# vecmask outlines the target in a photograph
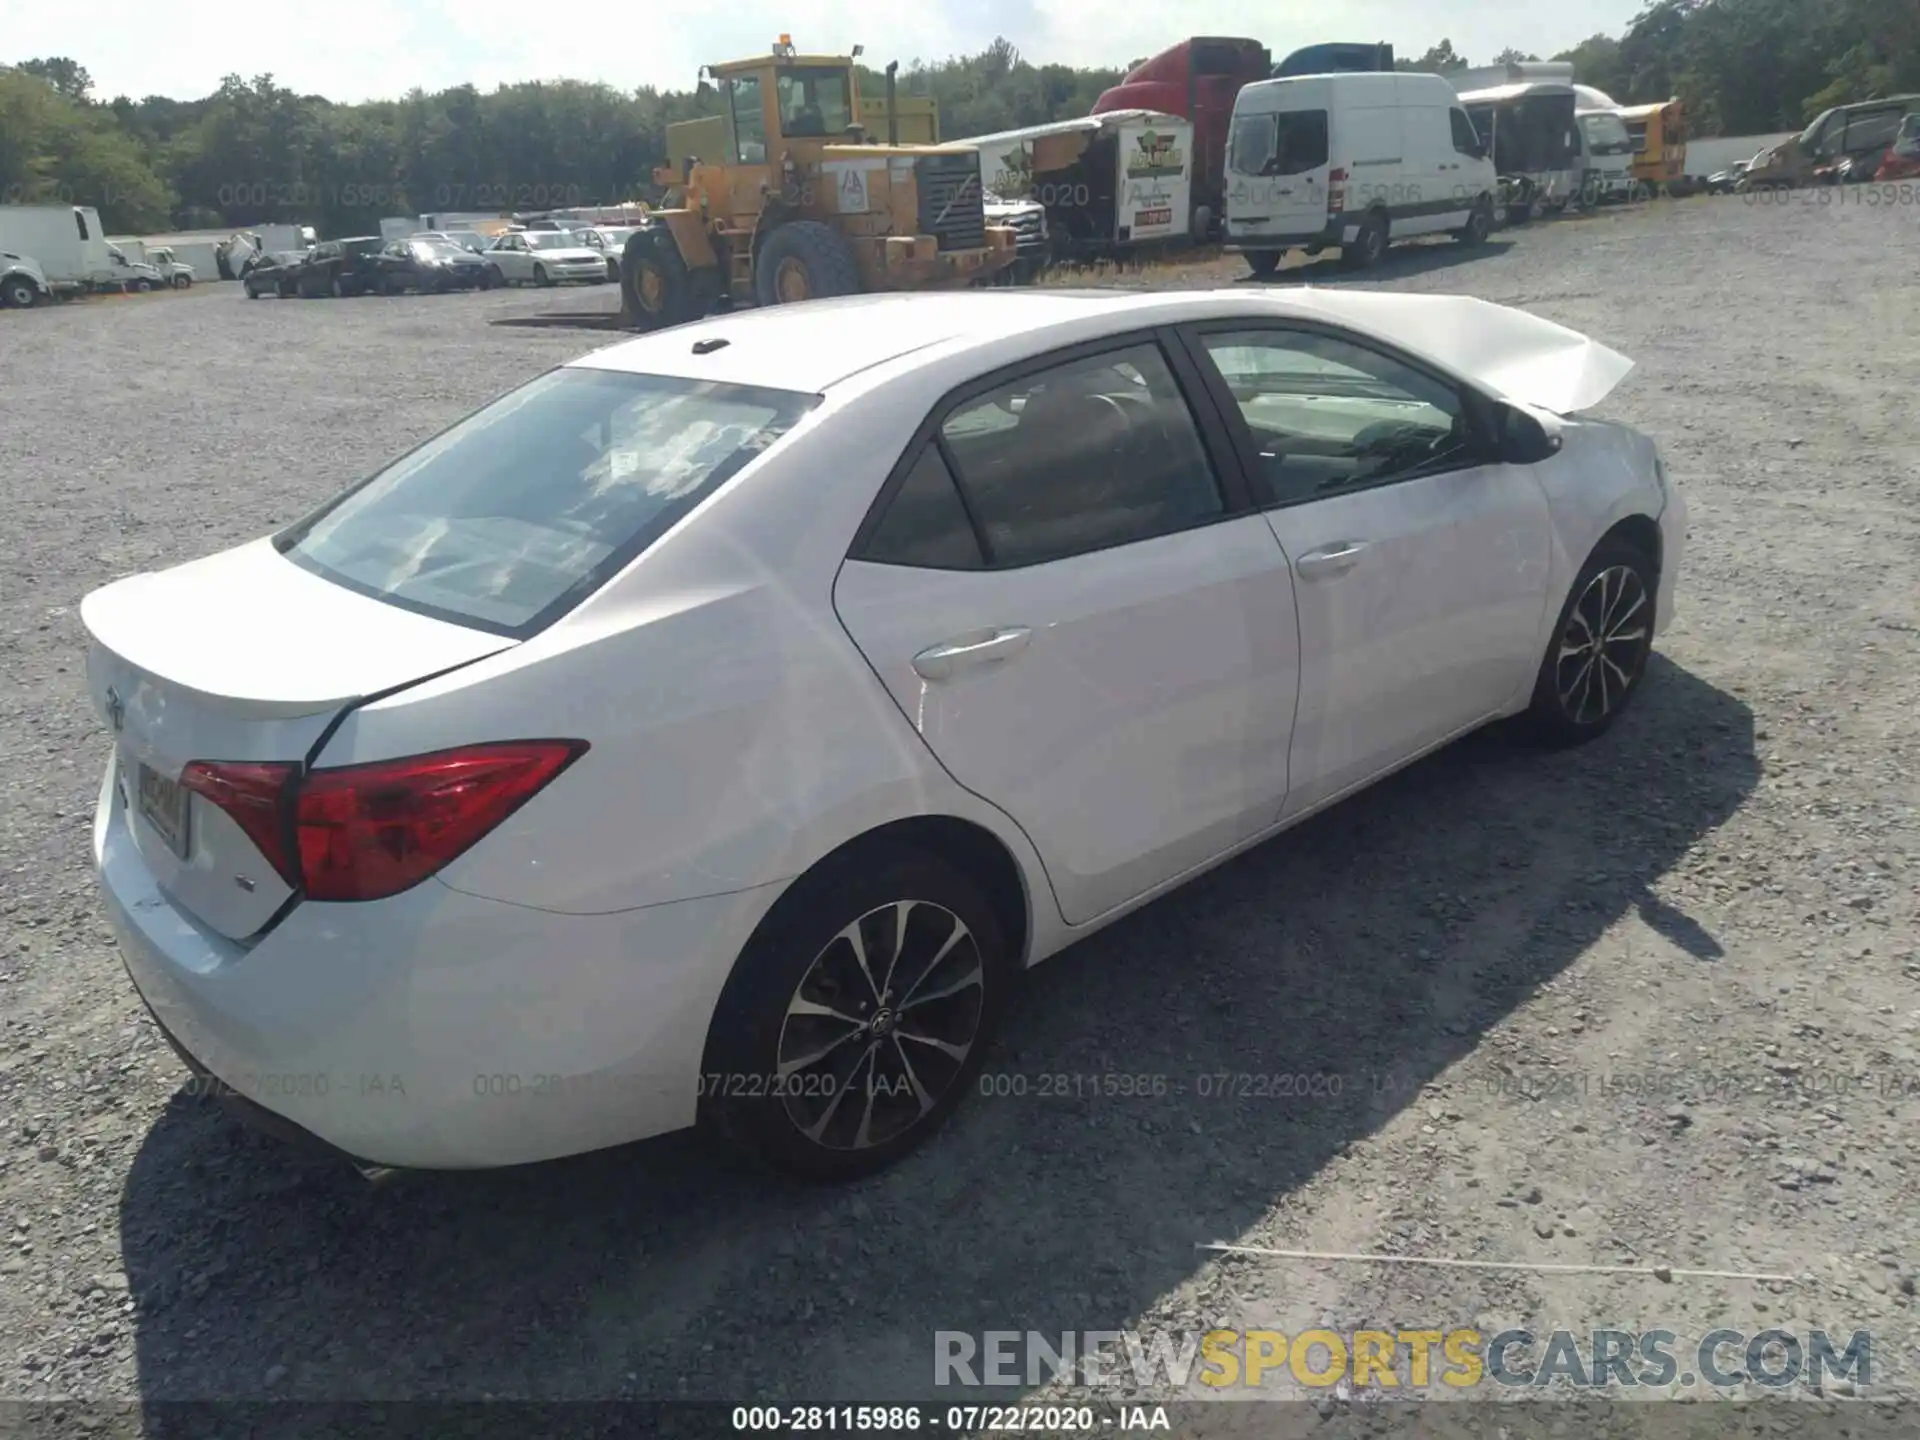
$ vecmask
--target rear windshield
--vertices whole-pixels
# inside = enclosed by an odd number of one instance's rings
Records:
[[[551,371],[479,411],[274,538],[277,547],[297,564],[351,589],[416,611],[522,639],[574,606],[795,424],[819,397],[786,391],[578,368]]]
[[[1299,110],[1262,114],[1241,114],[1234,118],[1229,138],[1229,167],[1234,173],[1257,176],[1292,176],[1319,169],[1329,162],[1328,113],[1323,110]]]

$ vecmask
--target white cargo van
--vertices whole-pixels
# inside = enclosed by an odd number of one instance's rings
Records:
[[[1362,269],[1378,262],[1393,239],[1447,232],[1469,244],[1483,243],[1493,224],[1496,170],[1451,86],[1440,76],[1385,72],[1359,72],[1290,77],[1243,86],[1235,102],[1227,146],[1226,229],[1228,248],[1243,253],[1255,275],[1270,275],[1290,248],[1304,248],[1310,255],[1338,246],[1343,262]]]

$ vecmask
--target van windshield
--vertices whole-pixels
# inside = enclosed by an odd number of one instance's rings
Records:
[[[579,602],[793,426],[819,398],[795,392],[572,367],[549,372],[479,411],[274,538],[277,549],[304,568],[365,595],[433,616],[519,638],[533,633]]]

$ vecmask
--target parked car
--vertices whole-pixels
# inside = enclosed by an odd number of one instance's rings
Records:
[[[302,251],[280,251],[257,257],[249,267],[243,282],[248,298],[256,299],[265,294],[291,299],[298,293],[299,277],[307,254]]]
[[[1018,971],[1483,723],[1514,715],[1555,746],[1604,735],[1633,701],[1672,606],[1688,511],[1649,438],[1588,417],[1632,363],[1570,329],[1468,297],[1326,289],[1102,294],[983,288],[942,295],[858,295],[694,322],[589,353],[514,390],[273,536],[94,591],[82,601],[90,695],[113,741],[92,835],[101,890],[133,983],[183,1057],[242,1110],[373,1166],[460,1168],[538,1161],[704,1122],[794,1173],[834,1179],[878,1168],[913,1148],[971,1090]],[[1662,743],[1643,729],[1619,755]]]
[[[1920,111],[1905,117],[1896,137],[1877,167],[1874,177],[1879,183],[1920,178]]]
[[[489,238],[475,231],[469,230],[456,230],[443,232],[429,232],[429,234],[445,239],[475,254],[483,254],[490,243]]]
[[[380,253],[385,244],[379,236],[361,236],[319,243],[307,252],[297,276],[298,293],[304,298],[330,295],[336,297],[375,293],[381,288]]]
[[[580,241],[569,231],[527,230],[513,231],[498,238],[485,254],[494,270],[496,283],[548,285],[571,281],[602,283],[610,278],[605,255]]]
[[[389,294],[412,290],[422,293],[437,293],[459,289],[491,289],[494,275],[488,261],[444,238],[417,235],[389,243],[378,255],[380,289]]]
[[[605,259],[608,279],[617,283],[619,279],[621,261],[627,241],[636,231],[636,227],[587,227],[572,232],[584,245],[601,253]]]
[[[53,296],[54,292],[42,267],[33,258],[10,252],[0,251],[0,304],[10,308],[29,308]]]

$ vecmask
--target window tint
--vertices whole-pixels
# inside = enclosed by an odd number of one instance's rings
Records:
[[[1276,500],[1287,503],[1472,461],[1472,433],[1456,391],[1386,356],[1342,340],[1305,331],[1266,330],[1202,335],[1203,343],[1250,428],[1263,473]]]
[[[1191,413],[1158,346],[1146,344],[1072,362],[1020,379],[960,408],[943,423],[941,433],[968,507],[977,522],[991,566],[1015,566],[1041,563],[1187,528],[1224,512],[1220,491]]]
[[[1453,148],[1459,153],[1472,156],[1478,153],[1480,141],[1472,122],[1464,110],[1456,107],[1450,110],[1450,118]]]
[[[299,564],[358,591],[445,618],[517,636],[531,633],[589,593],[726,479],[781,437],[817,398],[790,392],[588,369],[552,371],[491,404],[276,538],[278,548]]]
[[[984,562],[979,544],[951,475],[936,445],[928,444],[897,490],[859,558],[880,563],[940,569],[979,569]]]

